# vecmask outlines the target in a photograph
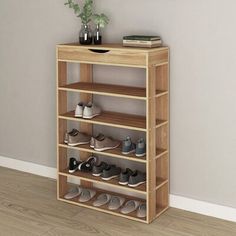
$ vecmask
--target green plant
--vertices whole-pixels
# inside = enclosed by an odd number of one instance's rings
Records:
[[[103,13],[99,15],[100,14],[93,14],[93,0],[85,0],[84,4],[82,7],[77,3],[75,3],[75,0],[67,0],[67,2],[63,4],[68,6],[68,7],[73,9],[76,16],[80,18],[83,24],[88,24],[94,17],[95,24],[100,26],[101,27],[105,27],[106,23],[107,25],[109,21],[109,18],[104,14]]]
[[[67,2],[63,5],[68,5],[69,8],[73,8],[74,9],[74,13],[78,16],[77,17],[81,18],[81,20],[83,24],[87,24],[91,21],[93,13],[92,10],[93,4],[93,0],[85,0],[85,2],[82,8],[82,12],[80,7],[79,4],[75,3],[74,0],[67,0]],[[81,14],[80,12],[81,11]]]
[[[102,13],[103,14],[98,15],[100,14],[94,14],[93,18],[94,17],[95,24],[98,25],[102,28],[104,28],[107,23],[108,25],[109,19],[106,15]]]

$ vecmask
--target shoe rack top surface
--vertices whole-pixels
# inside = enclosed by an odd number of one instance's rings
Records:
[[[57,60],[59,61],[72,62],[94,64],[110,65],[119,66],[146,68],[149,66],[155,66],[169,63],[168,62],[168,47],[147,48],[129,47],[125,47],[120,44],[113,44],[91,45],[81,45],[77,43],[68,43],[66,44],[61,44],[57,45]]]

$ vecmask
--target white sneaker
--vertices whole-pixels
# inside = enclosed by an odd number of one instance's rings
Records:
[[[76,107],[75,112],[75,117],[82,117],[83,115],[84,106],[83,102],[81,102],[79,103],[78,104]]]
[[[83,118],[88,119],[92,119],[92,118],[101,114],[101,108],[95,105],[91,102],[90,102],[84,107],[83,114]]]

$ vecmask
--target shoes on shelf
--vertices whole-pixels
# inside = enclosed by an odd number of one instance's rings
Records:
[[[128,214],[135,211],[139,207],[140,203],[139,201],[134,200],[130,200],[126,202],[124,206],[121,210],[121,213],[126,214]]]
[[[132,175],[130,175],[128,183],[129,188],[130,187],[136,187],[146,182],[146,174],[136,170]]]
[[[100,176],[102,174],[103,170],[107,168],[109,165],[105,162],[101,162],[101,163],[97,165],[93,165],[92,171],[92,175],[95,176]]]
[[[97,163],[98,159],[98,158],[94,156],[90,156],[86,161],[81,162],[78,166],[78,170],[84,172],[91,172],[93,168],[93,166]]]
[[[104,139],[100,140],[95,139],[94,146],[94,150],[97,151],[103,151],[117,148],[120,144],[120,141],[116,140],[113,139],[109,137],[105,137]]]
[[[96,105],[91,102],[87,103],[89,104],[84,104],[83,102],[79,102],[76,107],[74,116],[79,118],[90,119],[91,119],[101,114],[101,109],[100,107]]]
[[[91,136],[88,135],[84,133],[82,133],[78,131],[79,132],[75,132],[69,135],[68,138],[68,143],[66,143],[70,146],[75,146],[83,144],[87,144],[90,143]]]
[[[124,203],[125,202],[125,198],[124,197],[116,196],[112,196],[110,201],[108,205],[108,209],[111,210],[116,210],[120,208]]]
[[[137,157],[142,157],[146,155],[146,144],[143,138],[140,138],[137,142],[135,154]]]
[[[73,173],[78,170],[78,167],[81,162],[77,161],[76,159],[72,157],[72,158],[69,159],[69,173]]]
[[[103,193],[99,195],[98,195],[97,199],[93,202],[93,206],[99,207],[104,205],[108,203],[110,201],[111,197],[111,195],[109,194]]]
[[[82,118],[83,117],[84,103],[83,102],[79,102],[76,107],[75,112],[75,117]]]
[[[117,177],[120,175],[121,169],[122,168],[115,166],[117,165],[110,165],[104,169],[101,175],[102,179],[107,181]]]
[[[119,180],[119,184],[123,185],[127,185],[129,181],[130,176],[134,173],[133,172],[131,169],[127,168],[126,169],[126,170],[121,172],[120,175]]]
[[[95,144],[95,140],[102,141],[105,137],[106,136],[100,133],[95,137],[91,137],[90,143],[90,147],[93,148],[94,148]]]
[[[64,143],[68,144],[69,136],[70,136],[74,135],[79,132],[77,129],[73,129],[69,132],[66,132],[64,136]]]
[[[83,203],[84,202],[90,201],[96,194],[96,191],[92,189],[88,189],[84,188],[82,190],[79,198],[78,201]]]
[[[131,139],[128,135],[124,141],[123,139],[122,146],[122,154],[127,155],[131,153],[135,152],[136,148],[136,145],[134,143],[133,144]]]
[[[82,190],[79,186],[78,186],[71,188],[68,192],[64,197],[64,198],[68,200],[71,199],[72,199],[79,196],[81,194]]]
[[[90,102],[86,105],[85,106],[83,112],[83,118],[87,119],[91,119],[101,114],[101,108],[97,106],[91,102]]]
[[[142,218],[146,217],[146,205],[147,204],[144,203],[140,204],[137,210],[137,217]]]

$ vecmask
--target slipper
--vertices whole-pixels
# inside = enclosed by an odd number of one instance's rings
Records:
[[[80,195],[82,190],[81,189],[81,188],[77,186],[72,188],[71,188],[68,193],[63,197],[68,200],[71,199],[72,199]]]
[[[99,207],[106,204],[110,201],[111,197],[111,196],[110,194],[102,193],[102,195],[101,193],[93,203],[93,206]]]
[[[96,191],[91,189],[82,189],[82,190],[81,194],[79,198],[79,202],[86,202],[90,200],[96,195]]]
[[[126,202],[125,206],[121,209],[121,213],[126,214],[128,214],[134,211],[139,207],[140,203],[139,201],[131,200],[130,200]]]
[[[147,204],[144,203],[140,204],[137,210],[137,217],[142,218],[146,217],[146,205]]]
[[[123,204],[125,202],[125,198],[117,196],[112,196],[109,204],[108,205],[108,209],[111,210],[116,210],[120,208]]]

